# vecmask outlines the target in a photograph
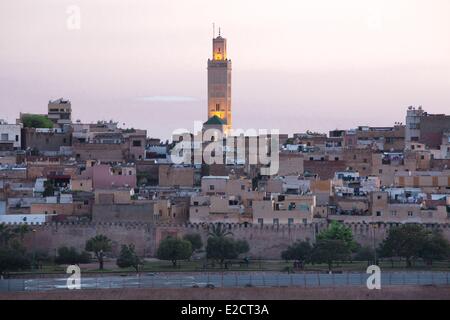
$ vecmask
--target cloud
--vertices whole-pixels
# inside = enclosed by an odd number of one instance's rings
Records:
[[[182,103],[187,102],[194,102],[199,100],[199,99],[195,97],[185,96],[148,96],[144,97],[139,97],[135,99],[135,100],[143,102],[180,102]]]

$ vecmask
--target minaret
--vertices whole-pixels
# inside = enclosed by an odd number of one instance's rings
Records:
[[[221,37],[219,28],[219,35],[215,38],[213,38],[213,46],[212,59],[208,59],[208,120],[215,116],[219,117],[225,124],[227,131],[231,128],[232,124],[231,97],[231,61],[227,57],[226,39]]]

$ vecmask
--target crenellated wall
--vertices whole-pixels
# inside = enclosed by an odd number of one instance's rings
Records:
[[[177,225],[134,223],[51,223],[47,224],[32,226],[35,231],[27,234],[24,240],[26,246],[31,250],[41,250],[46,251],[51,255],[55,255],[57,249],[62,246],[72,246],[80,250],[84,250],[86,240],[98,234],[104,234],[113,241],[113,255],[117,255],[122,244],[134,244],[138,253],[150,257],[155,255],[159,241],[169,235],[180,236],[189,233],[200,233],[205,245],[208,233],[208,225],[193,224]],[[285,226],[268,226],[227,224],[236,239],[244,239],[248,241],[250,246],[250,256],[254,258],[279,259],[281,251],[297,240],[309,239],[314,242],[316,234],[327,227],[326,222],[303,225]],[[389,229],[395,225],[381,224],[372,225],[366,224],[351,223],[346,225],[352,229],[355,240],[364,245],[369,246],[378,245],[386,236]],[[427,228],[437,228],[442,230],[445,237],[450,241],[450,224],[428,225]]]

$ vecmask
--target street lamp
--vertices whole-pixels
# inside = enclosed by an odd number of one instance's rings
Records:
[[[36,263],[35,259],[36,259],[35,241],[36,228],[32,230],[33,236],[33,242],[32,246],[33,254],[33,268],[35,267]]]
[[[374,264],[377,264],[377,255],[375,243],[375,230],[377,227],[377,225],[375,224],[373,224],[372,227],[373,242],[374,258]]]

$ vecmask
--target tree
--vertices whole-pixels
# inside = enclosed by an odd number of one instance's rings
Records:
[[[51,120],[49,120],[47,116],[40,115],[36,114],[27,114],[22,117],[22,121],[25,128],[53,128],[53,124]]]
[[[193,252],[202,248],[203,244],[200,234],[196,233],[190,233],[192,234],[187,234],[183,236],[183,239],[189,241],[191,244],[192,250]]]
[[[324,230],[317,236],[317,240],[339,240],[343,241],[350,251],[354,252],[358,248],[358,244],[354,241],[352,232],[350,228],[346,226],[342,223],[336,221],[332,221],[328,228]]]
[[[86,241],[86,245],[85,250],[89,252],[93,252],[95,255],[99,263],[99,269],[103,271],[104,259],[104,254],[111,251],[111,240],[105,236],[103,235],[98,235]]]
[[[238,257],[238,253],[236,249],[235,241],[231,238],[219,237],[210,237],[207,241],[207,248],[206,246],[207,258],[210,259],[216,260],[220,263],[221,267],[226,259],[235,259]]]
[[[345,260],[350,257],[351,251],[348,245],[344,240],[326,239],[321,239],[316,242],[313,248],[311,256],[311,261],[315,263],[326,263],[330,272],[332,271],[332,266],[334,261]]]
[[[167,238],[161,241],[157,251],[157,255],[158,259],[164,260],[168,260],[172,261],[173,267],[177,267],[177,260],[185,260],[190,258],[192,254],[192,247],[190,242],[186,240],[171,237],[167,237]]]
[[[0,247],[5,247],[9,246],[11,240],[15,238],[17,236],[16,235],[13,231],[13,230],[9,225],[5,224],[1,223],[3,224],[0,224]]]
[[[49,197],[54,196],[55,190],[53,182],[50,180],[46,180],[44,183],[44,188],[43,197]]]
[[[297,241],[291,245],[284,251],[281,254],[282,259],[286,260],[286,261],[290,260],[294,260],[306,262],[310,260],[311,253],[312,251],[312,247],[309,241],[299,241],[301,240]]]
[[[434,260],[444,260],[448,258],[450,254],[450,246],[448,241],[443,237],[442,232],[436,231],[428,232],[426,239],[420,251],[419,255],[427,264],[431,266]]]
[[[250,248],[248,242],[245,240],[236,240],[235,243],[235,248],[238,255],[243,254],[249,252]]]
[[[24,239],[25,234],[26,234],[31,231],[31,229],[28,225],[24,224],[20,224],[22,225],[17,226],[12,229],[12,232],[19,237],[20,241],[22,242]]]
[[[2,278],[4,274],[9,271],[15,271],[29,269],[31,265],[31,262],[24,253],[23,251],[7,247],[0,247],[0,275]]]
[[[16,226],[12,226],[2,223],[0,226],[0,276],[3,276],[4,273],[8,271],[13,271],[26,269],[31,266],[31,261],[26,254],[26,250],[22,245],[23,238],[25,234],[29,231],[29,227],[25,225]]]
[[[142,263],[141,259],[139,257],[136,253],[135,250],[135,246],[132,244],[128,245],[122,245],[120,253],[116,263],[119,268],[127,268],[132,267],[137,271],[135,272],[139,272],[139,268]]]
[[[91,260],[90,259],[89,253],[88,253],[84,251],[82,253],[78,253],[76,249],[73,247],[69,247],[63,246],[58,249],[58,254],[56,258],[55,259],[55,263],[58,264],[70,264],[70,265],[82,263],[87,263]]]
[[[249,251],[249,246],[247,240],[235,240],[231,238],[219,237],[212,237],[208,238],[206,250],[208,260],[209,259],[217,260],[220,263],[221,267],[226,259],[235,259],[239,257],[239,255],[245,253]]]
[[[220,238],[225,237],[229,235],[233,235],[234,234],[230,231],[228,231],[225,225],[221,223],[216,223],[218,224],[213,224],[210,231],[208,232],[208,236],[211,237],[215,237]]]
[[[357,251],[354,257],[354,260],[357,261],[367,261],[368,266],[369,265],[374,261],[375,253],[373,249],[373,248],[366,246],[361,246]]]
[[[390,229],[387,237],[380,245],[380,254],[384,257],[402,257],[406,259],[407,268],[408,267],[412,266],[413,261],[423,253],[423,248],[428,237],[427,231],[420,225],[416,224],[405,224],[391,229]]]

